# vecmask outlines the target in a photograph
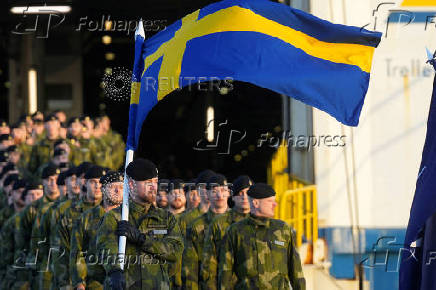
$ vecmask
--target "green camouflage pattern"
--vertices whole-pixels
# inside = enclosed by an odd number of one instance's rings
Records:
[[[202,289],[218,289],[217,284],[219,249],[223,238],[227,229],[230,225],[239,221],[249,216],[249,214],[244,214],[232,209],[224,214],[220,215],[213,219],[206,232],[205,237],[201,268],[200,283]]]
[[[70,274],[73,286],[76,287],[79,283],[87,286],[93,284],[93,289],[97,289],[98,284],[102,290],[105,277],[105,272],[103,267],[100,263],[95,263],[95,259],[98,255],[97,254],[96,236],[98,227],[100,226],[105,211],[102,205],[98,205],[86,211],[75,220],[77,221],[73,224],[71,236],[71,246],[69,264]]]
[[[179,220],[179,224],[183,237],[186,238],[186,234],[188,226],[192,221],[199,217],[203,214],[199,208],[200,207],[198,207],[191,210],[186,211],[183,213],[181,215],[178,220]]]
[[[6,221],[15,213],[13,206],[14,205],[5,205],[0,211],[0,229]]]
[[[0,261],[0,289],[8,289],[12,286],[15,279],[15,274],[12,267],[14,263],[14,254],[15,250],[14,241],[14,230],[18,225],[20,221],[20,215],[16,213],[6,221],[3,226],[0,233],[0,254],[2,258]]]
[[[169,271],[169,265],[177,263],[181,258],[183,250],[183,239],[177,222],[175,218],[172,214],[165,210],[158,208],[151,204],[141,205],[133,201],[129,201],[129,222],[147,236],[145,243],[141,245],[137,245],[127,242],[126,249],[124,276],[126,281],[126,289],[130,290],[137,289],[170,289],[170,284],[171,274]],[[119,207],[106,213],[100,226],[97,233],[97,249],[99,254],[104,254],[104,260],[103,264],[106,272],[108,274],[115,270],[120,270],[120,261],[117,257],[118,251],[118,242],[119,238],[115,232],[118,223],[121,219],[121,209]]]
[[[30,155],[30,160],[28,166],[29,170],[33,173],[43,164],[49,162],[53,156],[54,152],[54,144],[57,140],[50,140],[45,138],[39,141],[32,147],[32,151]]]
[[[197,218],[188,226],[186,238],[185,243],[185,249],[183,253],[182,268],[182,282],[184,286],[188,289],[199,289],[199,283],[201,264],[201,260],[203,253],[204,241],[205,235],[205,231],[215,217],[219,216],[210,210]]]
[[[54,262],[54,272],[55,282],[57,287],[63,287],[71,285],[71,280],[69,268],[70,250],[70,243],[72,227],[78,217],[84,212],[98,204],[88,202],[83,199],[77,203],[66,209],[65,213],[61,217],[59,222],[57,225],[58,239],[60,253],[58,257]]]
[[[305,281],[299,256],[296,250],[295,237],[292,228],[286,223],[280,220],[251,216],[231,225],[228,229],[223,239],[219,253],[218,278],[218,286],[222,289],[282,289],[305,290]],[[232,278],[236,275],[236,281]]]
[[[112,153],[111,155],[112,167],[110,168],[117,169],[118,169],[123,166],[124,162],[125,146],[125,144],[121,135],[112,130],[109,130],[107,134],[102,137],[106,144],[108,144]]]

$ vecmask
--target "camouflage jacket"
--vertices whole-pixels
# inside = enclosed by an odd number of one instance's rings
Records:
[[[63,216],[62,215],[58,224],[57,223],[57,227],[59,242],[59,246],[60,254],[58,258],[54,263],[54,272],[55,282],[57,287],[61,287],[70,285],[71,283],[69,268],[70,249],[71,235],[72,226],[77,218],[83,213],[94,206],[98,205],[98,203],[91,203],[86,201],[83,199],[77,203],[66,210]]]
[[[111,150],[112,153],[111,168],[115,169],[119,169],[123,164],[124,160],[125,149],[125,145],[122,136],[114,131],[110,130],[107,134],[102,137],[102,138]]]
[[[92,281],[97,281],[101,284],[104,284],[105,272],[102,263],[96,263],[97,254],[96,243],[96,238],[97,230],[105,213],[105,211],[102,205],[98,205],[86,211],[76,219],[75,223],[73,224],[71,236],[71,246],[69,264],[70,274],[73,286],[75,287],[80,283],[86,286]]]
[[[6,204],[0,211],[0,229],[6,221],[14,214],[14,210],[13,205],[8,205],[6,202]]]
[[[183,237],[186,238],[186,232],[188,227],[191,222],[203,214],[200,210],[198,206],[197,208],[191,209],[193,210],[186,211],[183,213],[181,215],[178,220],[179,220],[179,224]]]
[[[45,138],[41,140],[32,147],[32,151],[30,155],[29,168],[32,173],[34,173],[41,165],[50,161],[53,155],[54,151],[54,144],[57,140],[50,140]]]
[[[290,289],[299,290],[305,289],[305,280],[303,275],[301,262],[298,254],[296,250],[295,239],[292,228],[283,221],[274,219],[256,217],[250,214],[250,216],[230,226],[227,231],[222,242],[219,252],[218,279],[218,284],[221,289]],[[236,277],[236,282],[233,278],[234,274]]]
[[[205,231],[208,227],[214,218],[218,216],[210,210],[194,220],[189,226],[187,230],[185,250],[184,249],[182,264],[182,280],[183,286],[187,289],[199,289],[199,278],[200,273],[203,250],[204,243]]]
[[[126,282],[126,289],[169,289],[171,276],[169,272],[169,264],[175,264],[181,257],[183,250],[183,241],[179,227],[173,215],[165,210],[157,208],[151,204],[144,206],[130,200],[129,205],[129,222],[147,236],[145,243],[141,245],[137,245],[127,242],[124,270],[124,275]],[[115,232],[118,223],[121,219],[121,209],[119,207],[106,213],[100,226],[97,233],[97,248],[99,254],[104,253],[104,267],[107,274],[115,270],[120,269],[120,259],[117,259],[119,238]]]
[[[2,258],[0,261],[0,280],[8,279],[10,283],[15,279],[11,276],[12,272],[12,266],[14,262],[14,254],[15,250],[14,243],[14,231],[16,227],[17,227],[19,223],[19,219],[20,215],[16,213],[6,221],[1,229],[0,236],[0,255]],[[3,288],[0,284],[0,288],[5,289],[9,288],[9,284],[3,284]]]
[[[213,219],[206,232],[205,237],[203,254],[202,259],[200,282],[202,289],[218,289],[217,285],[218,263],[218,259],[219,255],[218,251],[222,240],[228,227],[232,224],[237,222],[249,216],[249,214],[240,213],[234,210],[231,210]]]

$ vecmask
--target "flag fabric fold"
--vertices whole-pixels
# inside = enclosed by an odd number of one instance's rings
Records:
[[[424,246],[423,241],[427,238],[422,236],[424,224],[433,224],[434,218],[430,219],[436,212],[436,77],[433,82],[433,90],[430,108],[427,123],[427,130],[425,142],[422,155],[421,163],[416,183],[415,193],[410,212],[409,220],[404,243],[404,248],[401,253],[401,258],[399,278],[399,290],[436,289],[435,267],[436,261],[435,255],[436,249],[435,245]],[[427,225],[426,234],[431,230]],[[428,277],[432,277],[429,284]],[[429,271],[432,275],[427,275]],[[425,277],[424,281],[421,280]]]
[[[207,81],[231,79],[251,83],[294,98],[328,113],[346,125],[357,126],[368,87],[373,54],[380,41],[381,33],[368,31],[360,28],[330,23],[304,12],[285,5],[265,0],[224,0],[195,11],[169,26],[146,41],[136,36],[134,69],[133,73],[131,103],[127,147],[134,150],[137,146],[143,122],[154,105],[170,93],[186,86]]]

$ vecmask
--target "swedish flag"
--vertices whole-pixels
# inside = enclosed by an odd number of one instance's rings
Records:
[[[128,149],[136,149],[143,121],[156,103],[175,90],[196,82],[206,81],[212,79],[232,79],[251,83],[292,97],[327,112],[344,124],[356,126],[368,87],[373,54],[380,41],[381,33],[372,32],[355,27],[333,24],[296,9],[266,0],[225,0],[205,7],[186,16],[152,37],[145,42],[143,36],[136,35],[134,72],[132,87],[129,126]]]

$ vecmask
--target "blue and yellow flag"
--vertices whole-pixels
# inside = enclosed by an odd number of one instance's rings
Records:
[[[136,149],[143,121],[155,104],[173,91],[194,83],[216,79],[232,79],[251,83],[294,98],[328,113],[344,124],[356,126],[368,87],[373,53],[380,41],[381,33],[372,32],[355,27],[333,24],[296,9],[266,0],[225,0],[205,7],[186,16],[144,42],[143,37],[136,36],[135,64],[133,77],[129,124],[128,149]]]

